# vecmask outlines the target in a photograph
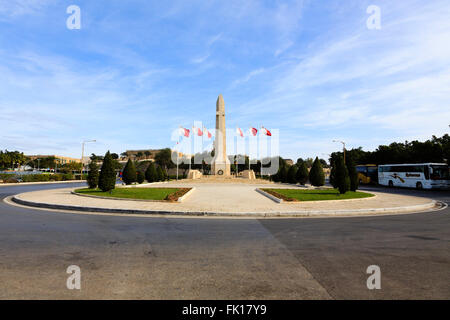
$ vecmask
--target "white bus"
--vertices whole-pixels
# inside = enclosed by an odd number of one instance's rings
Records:
[[[378,165],[378,184],[391,187],[407,187],[421,189],[450,189],[450,182],[449,165],[442,163],[423,163],[419,164],[400,164]]]

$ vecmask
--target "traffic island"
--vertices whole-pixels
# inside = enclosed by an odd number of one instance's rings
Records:
[[[277,203],[257,192],[257,189],[267,188],[267,184],[260,185],[237,183],[184,183],[170,182],[164,186],[173,189],[190,188],[193,189],[182,197],[190,196],[183,202],[157,201],[142,201],[134,199],[126,199],[100,198],[73,194],[74,188],[66,189],[43,190],[19,194],[13,197],[14,202],[23,205],[51,209],[76,211],[80,213],[87,212],[99,212],[109,214],[140,214],[150,216],[200,216],[244,218],[279,218],[302,217],[353,216],[423,212],[438,209],[439,203],[427,198],[394,194],[386,192],[371,192],[374,196],[356,199],[317,201],[302,201]],[[288,188],[280,184],[272,184],[270,189],[286,189],[278,192],[294,192],[290,190],[303,190],[295,187]],[[126,188],[130,190],[140,188]]]
[[[276,189],[262,188],[257,191],[278,203],[286,202],[290,203],[294,202],[309,201],[340,201],[357,199],[361,199],[373,197],[376,195],[370,193],[357,191],[349,191],[344,194],[340,194],[338,190],[330,188],[324,189],[312,189],[308,190],[294,189]]]
[[[151,201],[174,202],[180,202],[184,200],[189,192],[193,190],[193,188],[117,188],[106,192],[99,189],[94,189],[85,188],[72,191],[72,194],[83,196],[87,196],[102,199],[130,200],[143,201]]]

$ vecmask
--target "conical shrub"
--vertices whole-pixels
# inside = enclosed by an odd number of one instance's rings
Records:
[[[115,188],[116,180],[116,173],[114,167],[113,160],[109,151],[105,154],[103,161],[102,167],[100,172],[98,185],[100,189],[104,192],[106,192],[114,189]]]

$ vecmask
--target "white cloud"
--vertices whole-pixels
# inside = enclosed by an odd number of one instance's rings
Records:
[[[333,128],[337,131],[348,131],[347,137],[351,137],[351,132],[369,137],[383,129],[389,137],[389,141],[395,140],[397,135],[416,137],[426,132],[442,134],[446,131],[450,114],[448,106],[450,102],[450,20],[444,16],[450,10],[443,8],[445,1],[436,1],[431,4],[417,3],[413,6],[406,4],[393,8],[381,31],[368,31],[363,23],[360,30],[349,30],[345,36],[340,33],[331,41],[316,43],[312,43],[307,52],[301,51],[294,62],[292,53],[290,57],[291,61],[282,67],[266,68],[265,79],[271,79],[264,84],[267,89],[265,94],[249,100],[241,107],[245,118],[252,118],[256,121],[269,116],[273,124],[283,130],[294,128],[315,128],[321,131]],[[252,72],[234,83],[252,82]],[[390,8],[386,2],[384,9]]]
[[[54,0],[0,0],[0,20],[12,18],[20,16],[39,13],[43,8],[55,2]]]

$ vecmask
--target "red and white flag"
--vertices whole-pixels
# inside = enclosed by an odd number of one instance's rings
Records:
[[[236,132],[239,136],[244,137],[244,135],[241,129],[238,127],[236,130]]]
[[[251,127],[250,130],[250,131],[253,136],[256,136],[258,131],[256,128]]]
[[[203,131],[206,135],[209,140],[212,136],[212,134],[208,131],[206,127],[205,128],[204,126]]]
[[[201,128],[198,128],[194,126],[192,127],[194,134],[198,134],[196,135],[201,136],[203,135],[203,132]]]
[[[180,135],[187,137],[189,137],[190,133],[190,130],[182,127],[180,127],[179,132]]]
[[[267,129],[263,127],[261,129],[264,135],[265,134],[267,136],[272,136],[271,132]]]

